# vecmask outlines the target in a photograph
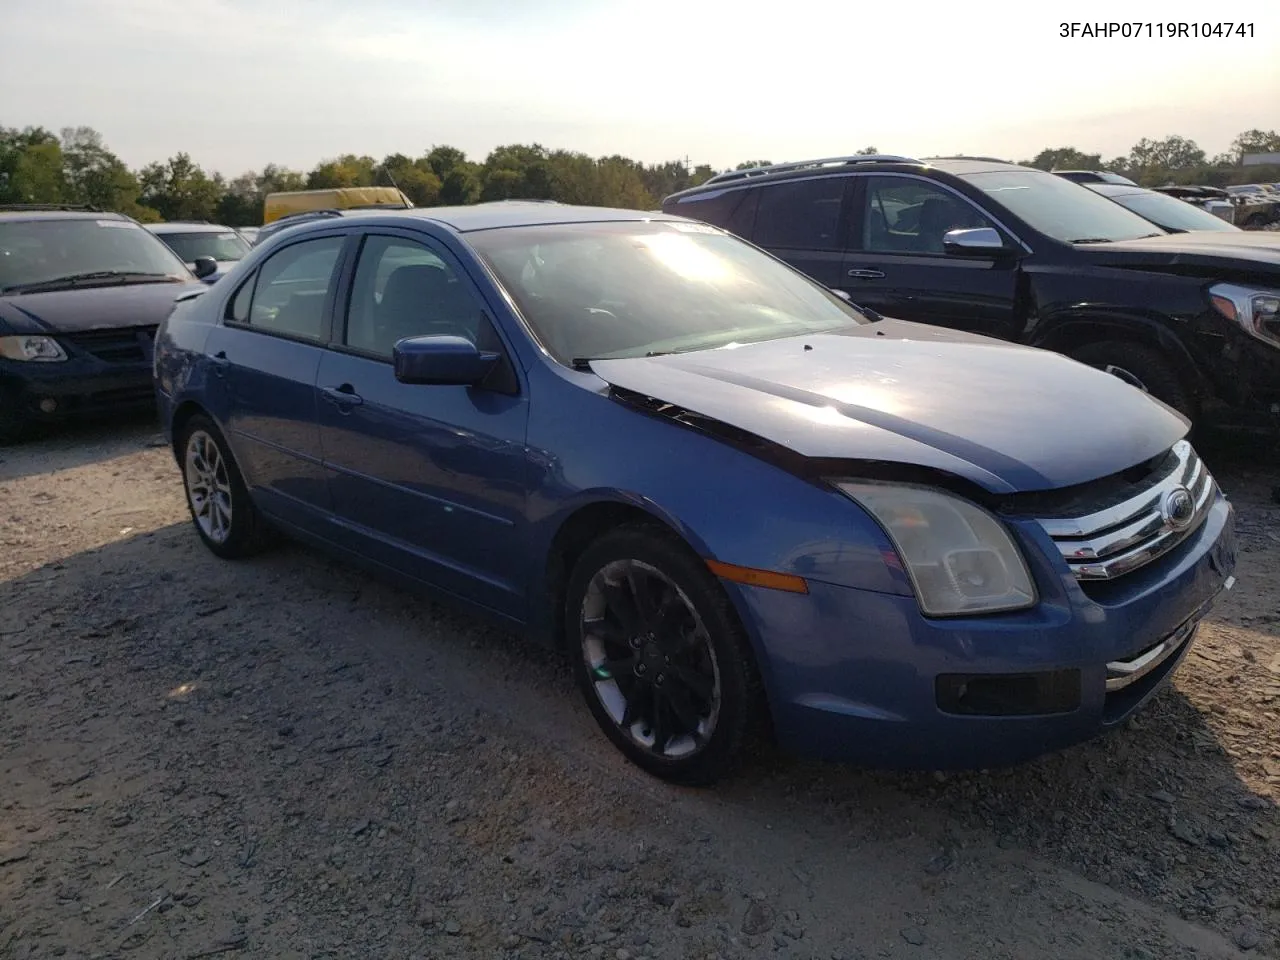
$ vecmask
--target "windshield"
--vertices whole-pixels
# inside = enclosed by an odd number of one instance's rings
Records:
[[[189,280],[190,273],[182,262],[152,234],[132,221],[111,219],[51,219],[0,222],[0,289],[38,283],[91,273],[150,274]]]
[[[1167,230],[1182,231],[1238,231],[1238,228],[1203,209],[1176,198],[1154,192],[1119,195],[1111,197],[1114,201]]]
[[[1161,234],[1152,223],[1085,187],[1053,174],[1029,169],[968,174],[963,177],[1033,228],[1054,239],[1069,243],[1103,242],[1127,240]]]
[[[718,348],[734,344],[840,330],[869,321],[839,297],[738,239],[706,225],[665,221],[636,221],[510,228],[469,234],[467,240],[494,272],[515,301],[535,336],[558,361],[568,364],[579,359],[620,358]]]
[[[178,256],[188,263],[193,263],[197,257],[211,257],[218,261],[239,261],[249,252],[249,245],[234,231],[226,231],[194,232],[180,232],[157,234]]]

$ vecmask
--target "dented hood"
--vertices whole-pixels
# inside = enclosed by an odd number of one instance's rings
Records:
[[[785,339],[678,355],[593,361],[592,369],[609,384],[669,403],[756,435],[806,457],[890,462],[930,468],[957,475],[997,494],[1061,488],[1118,472],[1163,452],[1188,432],[1188,422],[1174,411],[1114,377],[1053,353],[934,327],[887,319],[840,333]]]

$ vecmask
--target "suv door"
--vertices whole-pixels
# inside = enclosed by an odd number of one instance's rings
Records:
[[[762,184],[756,187],[754,218],[749,237],[751,241],[830,288],[842,286],[849,188],[851,177],[829,175]]]
[[[509,352],[485,314],[479,295],[463,270],[444,246],[421,236],[387,229],[364,235],[332,346],[321,358],[317,380],[323,461],[340,527],[328,534],[366,557],[505,614],[523,618],[525,594],[521,543],[526,492],[525,444],[528,404]],[[495,377],[484,386],[404,384],[395,378],[391,350],[399,339],[427,335],[464,336],[485,350],[505,354]]]
[[[861,175],[853,203],[855,213],[841,280],[835,285],[849,293],[853,301],[891,317],[955,328],[1008,339],[1016,335],[1017,258],[1007,253],[975,256],[946,253],[942,236],[951,229],[989,227],[996,229],[1011,247],[1016,242],[996,222],[965,197],[940,184],[916,176],[898,175]]]
[[[316,414],[315,382],[324,344],[328,339],[337,277],[347,236],[338,233],[292,243],[265,259],[228,300],[221,323],[213,329],[204,349],[226,387],[225,426],[229,441],[248,484],[255,489],[265,511],[304,527],[315,528],[319,513],[328,509],[328,489],[320,463],[320,445]]]

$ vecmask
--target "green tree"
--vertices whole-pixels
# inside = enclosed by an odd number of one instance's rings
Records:
[[[546,149],[539,144],[525,145],[514,144],[496,147],[486,159],[480,173],[481,182],[480,199],[486,201],[508,199],[554,199],[551,167]]]
[[[1233,163],[1239,163],[1244,154],[1259,153],[1271,153],[1280,152],[1280,133],[1274,130],[1264,131],[1260,129],[1251,129],[1240,134],[1233,140],[1230,149],[1230,153],[1233,157]]]
[[[182,152],[163,163],[153,163],[144,168],[139,175],[141,201],[158,212],[166,220],[207,220],[215,217],[219,201],[227,186],[220,177],[207,175],[186,152]]]
[[[439,202],[444,205],[463,205],[476,202],[481,194],[480,169],[478,164],[468,160],[464,152],[455,148],[441,145],[432,147],[423,160],[441,182]]]
[[[23,130],[0,128],[0,201],[11,203],[55,203],[66,202],[61,143],[56,135],[41,127],[28,127]]]
[[[1157,185],[1167,182],[1172,175],[1182,175],[1182,179],[1199,172],[1208,164],[1205,153],[1194,141],[1175,135],[1158,140],[1142,139],[1131,149],[1128,159],[1128,169],[1144,185]]]
[[[867,146],[855,152],[855,155],[864,156],[872,156],[877,155],[880,153],[879,149],[874,146]]]
[[[1025,164],[1048,172],[1057,169],[1067,170],[1076,169],[1095,170],[1103,168],[1101,156],[1097,154],[1087,154],[1073,147],[1061,147],[1042,150],[1034,159]]]
[[[100,209],[119,212],[139,218],[148,218],[149,212],[141,208],[139,202],[140,185],[137,178],[119,158],[106,147],[99,132],[88,127],[64,128],[61,137],[65,194],[69,201],[91,205]]]
[[[742,162],[736,165],[735,170],[741,170],[768,166],[772,165],[772,161],[766,160],[754,160]]]
[[[376,174],[379,180],[385,180],[388,184],[392,183],[405,193],[416,206],[431,206],[439,204],[442,182],[424,157],[414,160],[402,154],[392,154],[383,159]]]
[[[359,156],[352,154],[346,154],[337,158],[324,161],[317,165],[308,176],[306,185],[308,189],[315,189],[372,186],[376,185],[378,164],[376,160],[369,156]]]

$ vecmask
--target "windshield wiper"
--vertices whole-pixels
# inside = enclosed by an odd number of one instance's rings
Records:
[[[592,363],[600,360],[619,359],[637,359],[637,357],[576,357],[571,359],[570,364],[571,368],[577,370],[590,370]],[[673,350],[667,350],[663,351],[650,351],[643,354],[644,358],[658,357],[670,355],[680,352]]]
[[[1077,244],[1087,244],[1108,243],[1113,242],[1110,238],[1096,237],[1088,237],[1073,239],[1070,243]]]
[[[146,272],[106,270],[78,273],[34,282],[15,284],[3,288],[3,292],[33,292],[41,290],[50,290],[66,287],[73,288],[83,284],[106,280],[149,282],[176,281],[181,279],[170,274]]]

